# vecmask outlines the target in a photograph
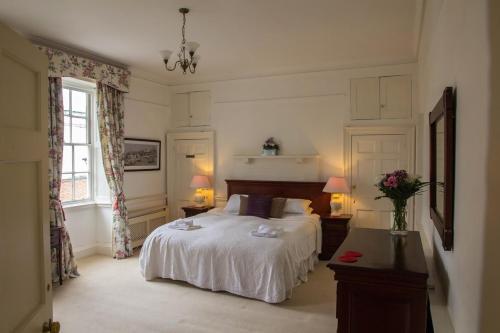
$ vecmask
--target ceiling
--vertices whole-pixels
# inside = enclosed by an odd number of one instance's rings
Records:
[[[391,64],[411,62],[416,59],[421,17],[421,0],[182,0],[67,0],[0,0],[0,20],[25,35],[40,38],[87,52],[127,65],[137,75],[169,84],[177,84],[353,67]],[[177,49],[180,41],[182,17],[178,12],[179,7],[187,7],[192,10],[187,16],[186,37],[188,41],[196,41],[200,43],[199,53],[201,57],[196,75],[183,75],[179,72],[166,72],[159,51],[163,49]]]

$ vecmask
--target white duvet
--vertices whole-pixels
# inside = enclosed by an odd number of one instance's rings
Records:
[[[272,303],[281,302],[290,297],[294,287],[307,280],[307,273],[314,268],[321,245],[321,228],[318,215],[304,215],[286,216],[282,219],[273,219],[267,220],[256,217],[232,215],[216,209],[194,217],[194,224],[202,225],[201,229],[189,231],[171,229],[164,225],[153,231],[144,242],[140,255],[140,270],[147,281],[159,277],[185,281],[198,287],[219,291],[223,291]],[[249,234],[264,222],[283,227],[284,233],[277,238],[254,237]]]

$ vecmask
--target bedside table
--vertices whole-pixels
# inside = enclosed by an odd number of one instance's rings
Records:
[[[349,222],[353,215],[348,214],[344,214],[339,216],[331,216],[329,215],[321,216],[322,236],[322,252],[319,256],[319,260],[330,260],[332,256],[347,236],[349,229]]]
[[[200,207],[194,206],[186,206],[182,208],[185,214],[185,217],[191,217],[197,215],[201,213],[204,213],[213,208],[215,207],[211,206],[204,206]]]

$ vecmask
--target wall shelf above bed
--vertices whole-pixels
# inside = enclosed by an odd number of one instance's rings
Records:
[[[299,164],[304,163],[305,160],[310,159],[319,159],[321,155],[279,155],[273,156],[253,155],[234,155],[233,158],[236,159],[242,159],[247,164],[253,163],[256,160],[275,160],[279,159],[283,160],[287,159],[291,160],[295,160],[295,162]]]

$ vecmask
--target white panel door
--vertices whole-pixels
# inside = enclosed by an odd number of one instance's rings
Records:
[[[210,114],[211,100],[211,96],[209,91],[201,91],[199,92],[191,92],[190,95],[190,102],[189,100],[190,108],[189,112],[190,122],[190,126],[206,126],[210,124]]]
[[[172,106],[172,121],[174,127],[186,127],[190,125],[189,112],[189,93],[178,93],[173,95]]]
[[[407,119],[411,118],[412,106],[412,85],[411,76],[407,75],[402,75],[400,76],[380,77],[380,97],[381,119]]]
[[[394,135],[356,135],[352,136],[351,145],[351,181],[352,191],[351,195],[352,201],[351,210],[353,215],[352,224],[356,227],[390,229],[390,212],[393,210],[391,201],[387,199],[374,200],[374,198],[382,193],[374,186],[382,174],[391,172],[397,169],[403,169],[412,171],[411,164],[412,158],[410,146],[407,135]],[[411,229],[413,225],[412,217],[413,213],[412,201],[408,201],[408,223]]]
[[[379,84],[379,77],[374,77],[372,78],[360,78],[351,80],[351,117],[353,120],[372,119],[380,119]]]
[[[27,41],[0,23],[0,242],[1,246],[0,259],[0,332],[42,332],[43,323],[48,321],[52,316],[52,300],[50,266],[50,252],[48,206],[48,146],[47,142],[48,100],[47,58]]]
[[[174,170],[173,174],[175,175],[171,181],[174,181],[173,190],[174,199],[168,202],[173,206],[171,210],[171,218],[174,219],[185,217],[181,207],[193,204],[195,190],[189,187],[193,175],[205,175],[210,176],[211,167],[209,167],[212,163],[210,153],[210,140],[206,139],[191,140],[187,139],[183,139],[174,141]]]

